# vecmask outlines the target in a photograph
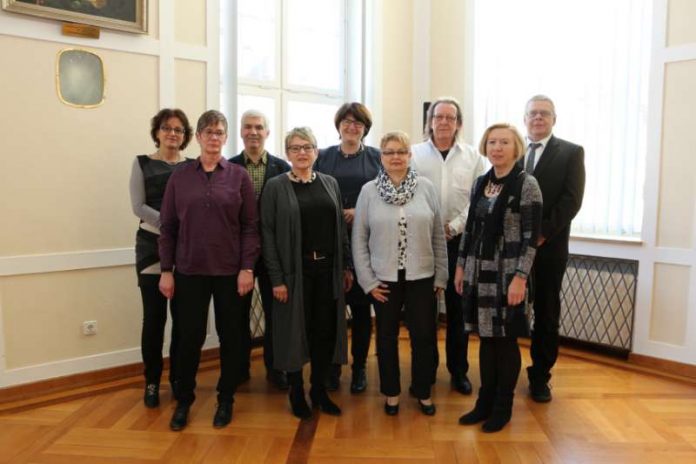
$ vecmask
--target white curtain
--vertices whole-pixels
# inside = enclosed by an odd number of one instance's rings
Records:
[[[523,117],[525,102],[534,94],[545,94],[555,102],[558,119],[554,131],[555,135],[584,146],[587,177],[583,207],[573,223],[573,233],[627,237],[640,237],[643,206],[649,68],[650,60],[652,0],[476,0],[474,27],[474,145],[488,125],[502,121],[514,123],[525,134]]]

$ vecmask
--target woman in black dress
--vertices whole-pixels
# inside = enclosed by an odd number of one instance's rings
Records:
[[[358,101],[342,105],[337,112],[334,119],[335,126],[339,134],[340,144],[320,150],[318,158],[314,166],[314,170],[330,175],[336,179],[340,188],[343,205],[343,213],[350,237],[356,202],[362,186],[369,181],[375,179],[380,169],[380,153],[378,149],[364,144],[363,141],[368,134],[372,125],[372,118],[368,109]],[[370,300],[361,287],[356,282],[345,296],[346,302],[350,307],[352,325],[351,330],[352,377],[350,391],[355,394],[365,392],[367,385],[367,381],[365,368],[370,342],[372,324]],[[341,372],[341,364],[333,364],[327,381],[327,389],[332,390],[338,389]]]
[[[133,163],[130,181],[130,193],[133,212],[141,220],[136,235],[136,269],[143,305],[143,318],[141,342],[141,350],[144,366],[145,383],[144,404],[151,409],[159,405],[159,386],[163,366],[162,351],[167,313],[167,300],[158,289],[160,274],[158,247],[158,239],[160,232],[160,209],[166,185],[171,174],[181,164],[190,161],[182,156],[181,151],[186,148],[192,137],[192,129],[184,112],[179,109],[162,109],[151,120],[151,136],[157,149],[153,154],[137,156]],[[175,385],[174,361],[176,341],[172,324],[172,334],[170,342],[170,368],[169,379],[173,392]],[[172,309],[172,321],[174,324],[174,313]]]

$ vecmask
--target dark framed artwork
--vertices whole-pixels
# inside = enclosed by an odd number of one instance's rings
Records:
[[[2,0],[2,8],[7,11],[63,21],[87,24],[105,28],[137,33],[147,33],[147,6],[148,0]]]

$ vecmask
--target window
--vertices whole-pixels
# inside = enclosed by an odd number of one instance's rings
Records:
[[[363,2],[352,2],[349,6],[345,0],[237,0],[238,33],[236,38],[237,56],[237,122],[243,112],[252,108],[261,110],[268,116],[271,134],[266,147],[274,154],[284,157],[282,144],[285,132],[294,126],[309,126],[314,131],[320,147],[336,144],[338,140],[332,117],[343,102],[353,99],[348,82],[350,55],[360,53],[361,45],[351,46],[347,38],[350,30],[361,17],[354,4]],[[236,41],[223,28],[222,53]],[[241,139],[236,146],[241,147]],[[223,93],[230,90],[222,88]]]
[[[583,207],[573,222],[573,233],[637,238],[641,233],[647,125],[648,85],[651,46],[652,2],[648,0],[589,0],[577,1],[537,0],[521,2],[517,0],[479,0],[475,2],[474,111],[474,133],[477,138],[489,124],[507,120],[521,128],[525,102],[534,94],[545,94],[554,100],[558,118],[553,134],[584,146],[587,177]]]

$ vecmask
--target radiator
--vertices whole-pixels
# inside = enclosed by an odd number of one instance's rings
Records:
[[[568,339],[595,344],[627,351],[631,349],[635,304],[635,300],[638,265],[637,261],[578,255],[570,255],[561,291],[561,308],[560,335]]]

